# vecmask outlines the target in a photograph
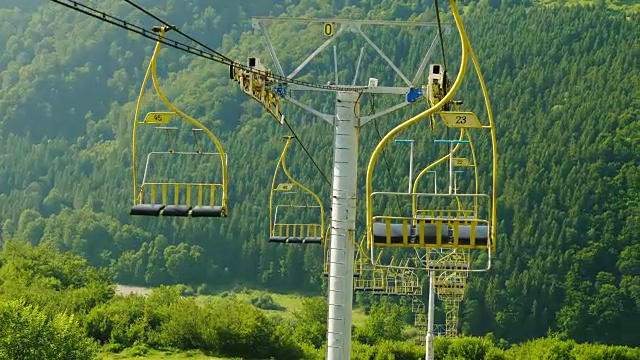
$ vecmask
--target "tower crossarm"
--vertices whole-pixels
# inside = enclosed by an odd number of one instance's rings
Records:
[[[364,94],[402,95],[404,99],[400,102],[367,116],[359,117],[357,125],[362,126],[375,119],[399,110],[415,102],[424,96],[425,92],[418,84],[434,51],[439,35],[435,34],[430,46],[422,58],[419,66],[414,76],[410,77],[402,72],[397,64],[392,61],[382,49],[378,47],[372,39],[363,32],[362,26],[430,27],[438,27],[437,21],[398,21],[364,20],[308,18],[272,17],[253,17],[252,22],[253,27],[261,32],[264,37],[272,60],[275,66],[275,73],[286,74],[279,59],[266,25],[270,23],[282,23],[309,24],[320,23],[324,25],[328,24],[332,30],[330,35],[324,34],[329,37],[305,58],[287,77],[293,79],[316,57],[345,33],[350,32],[362,37],[369,46],[374,49],[377,54],[384,59],[387,63],[402,80],[404,84],[400,86],[378,86],[378,79],[370,77],[368,85],[350,85],[353,92]],[[326,114],[293,98],[292,93],[296,91],[323,91],[336,92],[336,90],[329,87],[316,87],[295,83],[288,83],[274,82],[267,93],[273,93],[312,114],[328,122],[333,123],[333,115]],[[444,25],[445,34],[451,33],[451,25]],[[356,65],[358,72],[361,57]],[[337,30],[333,32],[334,25]],[[337,65],[336,67],[336,80],[337,78]]]

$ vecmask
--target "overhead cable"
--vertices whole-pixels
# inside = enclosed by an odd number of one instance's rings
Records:
[[[257,69],[234,61],[218,52],[204,51],[178,41],[167,38],[153,32],[131,23],[73,0],[49,0],[84,14],[119,27],[131,32],[136,33],[151,40],[158,41],[170,47],[222,64],[244,70],[248,72],[261,75],[266,77],[273,81],[285,84],[289,83],[301,85],[308,87],[336,91],[363,91],[364,87],[352,87],[316,84],[289,78],[266,71]],[[173,29],[173,26],[167,25]]]

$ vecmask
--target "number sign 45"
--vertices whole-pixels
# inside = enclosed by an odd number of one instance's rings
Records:
[[[145,117],[142,123],[147,124],[168,124],[172,116],[175,115],[173,112],[149,112]]]

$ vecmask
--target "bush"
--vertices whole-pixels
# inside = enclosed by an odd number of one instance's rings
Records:
[[[497,348],[491,348],[486,354],[484,358],[484,360],[507,360],[504,350]]]
[[[218,334],[219,346],[218,354],[226,356],[235,356],[249,358],[268,358],[273,357],[280,360],[301,359],[302,351],[298,345],[292,341],[290,334],[292,330],[286,328],[285,324],[277,325],[260,310],[246,303],[224,299],[212,302],[207,306],[212,313],[214,319],[207,325]]]
[[[564,341],[557,338],[547,338],[543,339],[538,339],[519,344],[514,346],[506,352],[508,359],[529,360],[545,359],[554,360],[575,360],[575,357],[571,353],[575,343],[572,341]]]
[[[146,341],[144,318],[144,310],[145,298],[138,296],[129,296],[127,297],[117,297],[107,303],[99,305],[91,310],[85,319],[85,326],[90,336],[97,340],[102,344],[119,344],[125,347],[131,346],[137,341]]]
[[[210,286],[204,283],[197,287],[196,293],[199,295],[211,295],[213,292]]]
[[[275,302],[269,294],[265,293],[261,293],[260,295],[251,299],[250,303],[256,307],[265,310],[275,310],[282,311],[286,309]]]
[[[175,285],[179,290],[181,296],[188,297],[194,296],[197,294],[196,293],[192,287],[187,285],[181,284],[179,285]]]
[[[622,346],[608,346],[593,344],[579,344],[573,348],[572,354],[575,356],[576,360],[636,360],[640,359],[640,348],[633,348]]]
[[[220,314],[214,314],[207,308],[200,307],[191,299],[181,299],[170,305],[168,309],[169,317],[166,321],[162,323],[159,329],[158,339],[161,345],[186,350],[200,349],[211,352],[218,349],[218,339],[217,334],[212,325]]]
[[[80,360],[95,359],[97,348],[95,343],[87,337],[75,318],[64,314],[58,314],[50,318],[46,313],[35,306],[29,305],[23,300],[13,300],[0,304],[0,323],[4,326],[0,326],[0,360],[27,359],[53,359]]]
[[[459,358],[469,360],[484,360],[485,357],[494,346],[490,340],[484,338],[464,337],[451,339],[448,349],[448,355],[453,359]]]
[[[381,303],[372,307],[370,314],[365,323],[362,327],[355,329],[354,339],[363,343],[372,345],[384,340],[401,340],[403,331],[407,324],[404,319],[406,310],[395,304]]]

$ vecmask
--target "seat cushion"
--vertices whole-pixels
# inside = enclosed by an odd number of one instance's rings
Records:
[[[174,216],[187,217],[189,214],[190,209],[191,211],[191,206],[185,205],[167,205],[162,212],[163,217],[164,216]]]
[[[164,209],[165,205],[159,204],[137,204],[130,209],[130,215],[153,216],[159,216],[161,211]]]
[[[222,217],[223,211],[223,207],[221,206],[194,206],[191,212],[191,217]]]

